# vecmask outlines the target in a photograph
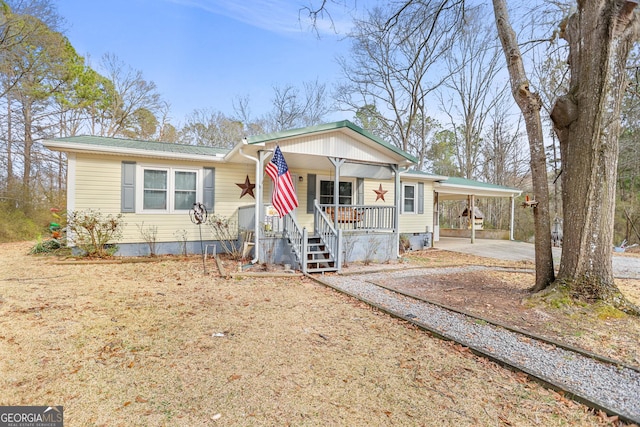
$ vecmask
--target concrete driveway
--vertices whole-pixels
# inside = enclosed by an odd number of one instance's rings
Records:
[[[472,244],[468,238],[459,238],[441,237],[439,241],[434,243],[436,248],[475,255],[506,260],[520,261],[523,260],[535,261],[535,250],[533,244],[524,242],[503,240],[478,239]],[[633,257],[622,254],[615,254],[612,259],[612,263],[615,277],[622,278],[627,278],[640,279],[640,258]],[[552,248],[555,268],[559,267],[562,250],[556,247]]]

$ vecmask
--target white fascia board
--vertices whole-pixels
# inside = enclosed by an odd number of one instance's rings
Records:
[[[411,173],[414,171],[408,170],[410,171],[405,171],[400,173],[401,178],[402,177],[409,177],[415,179],[426,181],[430,181],[437,182],[445,180],[449,177],[445,176],[437,175],[428,175],[417,173]]]
[[[448,194],[470,195],[490,197],[497,197],[518,196],[523,193],[521,190],[511,189],[499,189],[479,188],[479,187],[448,184],[440,182],[435,184],[434,190]]]

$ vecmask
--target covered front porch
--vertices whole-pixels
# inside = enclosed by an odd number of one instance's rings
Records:
[[[251,138],[238,148],[236,158],[243,158],[255,165],[255,203],[252,210],[247,206],[239,216],[239,228],[252,228],[255,248],[254,262],[263,262],[269,256],[278,262],[290,255],[287,263],[294,265],[306,272],[338,271],[345,259],[374,257],[378,260],[392,259],[398,256],[402,188],[400,174],[414,164],[414,158],[348,122],[339,122],[331,124]],[[274,185],[264,171],[276,147],[280,147],[292,178],[299,206],[281,219],[270,203]],[[360,254],[359,248],[377,248]]]

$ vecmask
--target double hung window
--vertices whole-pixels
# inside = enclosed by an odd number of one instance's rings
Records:
[[[142,184],[141,190],[142,212],[163,212],[188,211],[196,201],[198,192],[202,190],[198,188],[198,170],[188,170],[169,168],[141,167]]]
[[[417,198],[416,185],[414,184],[403,184],[402,188],[403,192],[403,204],[402,213],[416,213]]]

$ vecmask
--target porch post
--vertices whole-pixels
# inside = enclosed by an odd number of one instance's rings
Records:
[[[515,207],[515,198],[513,195],[510,197],[511,201],[511,206],[509,232],[509,238],[512,242],[514,239],[514,227]]]
[[[470,195],[470,210],[468,218],[470,219],[471,223],[471,244],[475,243],[475,197],[472,193],[472,195]]]
[[[338,222],[339,216],[338,212],[339,198],[340,166],[345,163],[345,159],[333,158],[328,158],[334,166],[334,183],[333,200],[334,224],[334,228],[338,231]]]
[[[400,208],[401,204],[401,196],[400,173],[400,169],[398,165],[391,165],[391,169],[393,170],[395,176],[394,183],[394,202],[395,206],[394,217],[394,238],[395,246],[394,251],[396,259],[400,258],[399,245],[399,239],[400,235],[399,228]]]
[[[260,226],[260,219],[264,218],[263,186],[264,178],[264,161],[271,152],[262,150],[258,151],[258,170],[256,176],[257,193],[255,197],[256,201],[256,219],[255,230],[256,228],[255,237],[255,251],[257,255],[258,262],[262,262],[259,241],[259,237],[264,228]]]

